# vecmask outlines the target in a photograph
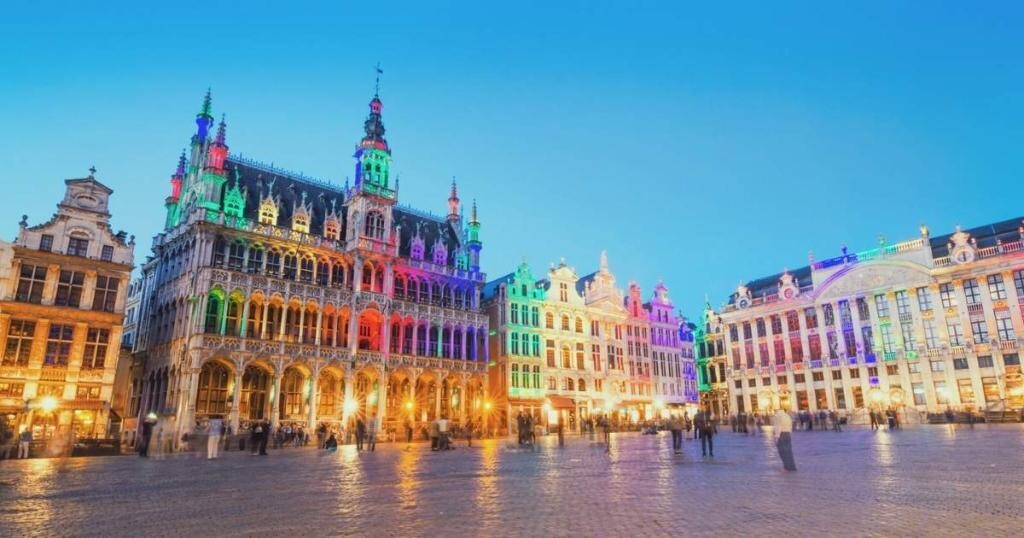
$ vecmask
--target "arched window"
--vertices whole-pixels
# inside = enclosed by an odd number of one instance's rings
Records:
[[[566,369],[571,368],[571,349],[567,346],[562,346],[562,354],[561,367]]]
[[[303,282],[312,282],[313,278],[314,259],[310,257],[303,257],[300,261],[300,280]]]
[[[571,378],[566,378],[565,381],[565,390],[569,391],[573,391],[575,390],[574,385],[574,380]]]
[[[379,211],[370,211],[366,214],[365,223],[365,235],[372,238],[379,239],[383,239],[384,235],[384,217]]]
[[[565,331],[569,331],[570,329],[570,325],[569,316],[564,314],[563,314],[561,318],[561,329]]]
[[[245,252],[246,248],[244,243],[236,241],[230,244],[229,248],[228,267],[235,270],[242,270]]]
[[[309,216],[304,212],[300,212],[293,215],[293,230],[303,233],[309,233]]]
[[[261,420],[265,418],[267,395],[270,382],[268,373],[259,367],[247,366],[243,375],[239,407],[240,417],[249,420]]]
[[[552,313],[550,312],[546,312],[545,315],[545,327],[549,329],[553,329],[554,327],[554,317]]]
[[[196,406],[196,415],[224,415],[227,411],[228,384],[229,374],[227,368],[215,361],[209,361],[203,365],[199,376]]]
[[[284,255],[283,272],[283,278],[294,280],[296,278],[298,266],[298,260],[295,253],[288,253]]]
[[[585,380],[581,378],[580,380],[579,378],[577,385],[578,391],[582,392],[586,392],[586,384]]]
[[[317,284],[321,286],[326,286],[329,282],[330,272],[330,268],[328,263],[324,260],[317,262],[316,276]]]
[[[281,404],[280,409],[282,418],[287,417],[302,417],[305,409],[304,400],[304,376],[297,370],[293,368],[287,370],[282,381],[281,394]]]
[[[227,302],[226,322],[225,333],[227,335],[236,336],[240,335],[242,310],[243,300],[241,296],[232,296]]]
[[[346,268],[341,262],[335,262],[331,269],[331,286],[340,287],[344,285],[346,281],[345,275],[346,273]]]
[[[266,272],[268,275],[275,276],[279,274],[281,270],[281,252],[275,249],[267,250],[266,259]]]
[[[338,396],[341,392],[340,385],[338,378],[329,372],[322,372],[318,380],[318,405],[317,412],[322,417],[334,417],[338,415],[340,411],[338,404]]]
[[[575,321],[575,332],[578,333],[582,333],[583,331],[583,322],[582,318],[576,316]]]
[[[218,236],[215,240],[212,247],[211,257],[213,266],[220,267],[224,266],[225,262],[225,257],[227,249],[227,243],[223,237]]]
[[[208,298],[207,303],[207,307],[205,319],[205,332],[210,333],[220,333],[220,317],[223,306],[223,299],[219,293],[211,293]]]
[[[512,364],[511,369],[511,388],[519,388],[519,364]]]
[[[521,294],[524,298],[525,297],[528,295],[528,289],[526,284],[522,284],[521,289]]]

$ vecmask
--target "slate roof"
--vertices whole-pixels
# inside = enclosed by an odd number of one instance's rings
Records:
[[[482,300],[487,300],[496,296],[498,288],[502,283],[510,282],[515,273],[510,272],[486,283],[484,286],[482,293]]]
[[[998,240],[1006,242],[1020,239],[1019,228],[1024,217],[1010,219],[965,230],[977,243],[977,248],[983,248],[995,246]],[[949,255],[948,245],[954,232],[930,238],[930,243],[933,259]]]
[[[265,195],[269,194],[280,199],[278,223],[287,226],[291,221],[296,202],[301,202],[305,193],[305,201],[311,206],[310,233],[314,235],[322,235],[324,222],[332,203],[340,222],[342,238],[346,236],[347,212],[344,206],[345,195],[343,187],[233,156],[228,157],[225,167],[228,171],[228,187],[234,185],[236,174],[239,182],[246,190],[244,218],[258,220],[259,205]],[[400,243],[399,256],[408,258],[413,237],[418,227],[424,240],[424,259],[432,259],[432,248],[436,239],[440,237],[448,249],[448,265],[454,265],[457,250],[461,245],[460,233],[446,219],[402,205],[395,205],[392,212],[394,226],[400,226]]]

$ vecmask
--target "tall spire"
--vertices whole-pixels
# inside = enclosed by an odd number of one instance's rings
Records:
[[[214,119],[212,115],[212,102],[211,91],[208,87],[201,109],[196,118],[196,123],[198,128],[197,133],[198,142],[204,142],[208,136],[209,130],[213,123]]]
[[[599,268],[601,272],[608,273],[609,269],[608,259],[606,250],[602,250],[600,256]]]
[[[448,220],[457,220],[459,217],[459,198],[457,194],[457,185],[454,177],[453,176],[451,186],[450,195],[448,199],[449,209]]]
[[[180,177],[184,177],[187,162],[186,157],[186,151],[187,150],[183,149],[179,158],[179,159],[176,171],[175,176]]]
[[[222,114],[222,118],[218,125],[218,129],[215,141],[217,144],[224,145],[226,140],[226,125],[225,116],[226,115]]]
[[[470,222],[474,224],[479,224],[477,213],[477,206],[476,201],[477,200],[473,199],[472,204]]]

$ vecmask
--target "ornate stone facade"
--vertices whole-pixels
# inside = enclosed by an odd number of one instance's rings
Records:
[[[440,415],[459,421],[471,416],[484,418],[487,319],[478,307],[485,278],[479,267],[480,229],[475,202],[467,222],[453,182],[449,196],[449,215],[443,218],[398,204],[398,180],[390,173],[391,151],[384,137],[381,99],[373,97],[362,141],[357,145],[355,183],[352,187],[317,180],[228,154],[223,119],[215,136],[209,135],[213,120],[208,96],[198,117],[190,159],[183,154],[171,182],[166,229],[154,239],[153,256],[143,269],[143,293],[134,348],[145,364],[138,407],[139,416],[154,412],[179,434],[215,415],[224,415],[234,432],[257,420],[314,427],[322,423],[335,427],[352,425],[356,419],[377,420],[386,431],[402,430],[405,421],[421,424]]]
[[[947,409],[970,410],[995,416],[1024,407],[1024,384],[1021,379],[1020,356],[1024,326],[1024,229],[1019,218],[933,238],[923,225],[918,238],[890,245],[882,238],[878,247],[858,253],[843,252],[837,258],[811,262],[809,266],[740,285],[719,314],[710,311],[706,317],[708,344],[703,347],[702,388],[721,414],[744,410],[762,412],[767,408],[847,410],[861,420],[866,409],[895,407],[905,411],[942,412]],[[920,417],[918,413],[906,413],[911,420]]]
[[[0,411],[13,426],[32,429],[36,441],[47,441],[50,446],[66,446],[69,431],[79,438],[104,438],[116,435],[120,420],[111,414],[111,403],[121,335],[126,290],[132,268],[134,240],[122,232],[115,233],[110,229],[109,198],[113,191],[95,179],[93,169],[87,178],[65,180],[66,191],[55,215],[48,221],[31,227],[24,216],[14,243],[0,242],[0,351]]]
[[[689,327],[676,316],[665,285],[659,284],[650,302],[642,303],[639,286],[631,283],[627,297],[616,287],[606,254],[602,253],[598,271],[582,277],[563,261],[551,267],[546,279],[536,279],[525,261],[514,272],[488,283],[484,292],[485,307],[494,331],[490,349],[497,362],[490,372],[490,387],[503,423],[511,432],[518,412],[530,413],[545,422],[553,417],[571,429],[577,429],[591,415],[612,414],[625,422],[654,419],[663,407],[696,402],[696,384],[693,378],[693,345]]]

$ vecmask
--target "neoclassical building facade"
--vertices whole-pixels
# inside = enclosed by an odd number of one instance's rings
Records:
[[[480,311],[480,294],[486,278],[480,270],[480,227],[475,202],[466,220],[454,181],[448,193],[448,215],[443,217],[398,204],[399,183],[391,168],[391,150],[385,138],[381,100],[374,95],[364,127],[365,135],[355,148],[354,185],[328,183],[229,154],[224,119],[214,134],[209,94],[197,118],[190,155],[182,154],[166,201],[166,229],[154,238],[152,257],[144,266],[134,346],[145,367],[130,407],[141,416],[155,413],[181,433],[215,415],[224,417],[235,432],[255,419],[306,426],[352,424],[357,417],[394,429],[407,420],[420,424],[439,416],[457,420],[483,416],[486,401],[487,317]]]
[[[1000,413],[1021,409],[1024,404],[1020,359],[1024,330],[1024,226],[1019,218],[933,237],[923,225],[917,238],[893,244],[881,240],[877,247],[820,261],[811,260],[810,265],[740,285],[720,313],[708,312],[705,318],[701,380],[706,399],[724,413],[742,411],[764,412],[766,408],[846,410],[859,413],[866,409],[895,407],[933,413],[953,409]]]
[[[693,341],[689,327],[676,316],[665,285],[659,284],[650,302],[642,303],[638,284],[630,284],[628,297],[617,287],[605,253],[601,255],[598,271],[581,277],[564,261],[551,267],[546,278],[537,279],[525,261],[515,271],[489,282],[484,289],[484,306],[494,330],[490,345],[495,362],[488,377],[500,422],[512,432],[517,414],[523,411],[549,423],[552,417],[574,431],[589,417],[609,413],[629,422],[656,418],[665,407],[696,403],[697,394],[693,362]]]
[[[0,410],[12,427],[31,429],[36,441],[44,441],[72,431],[77,438],[105,438],[116,434],[121,418],[111,411],[127,287],[133,266],[134,239],[110,228],[109,201],[113,191],[95,178],[95,168],[86,178],[65,180],[66,192],[51,220],[32,226],[23,216],[17,238],[11,243],[0,241],[0,365]]]

